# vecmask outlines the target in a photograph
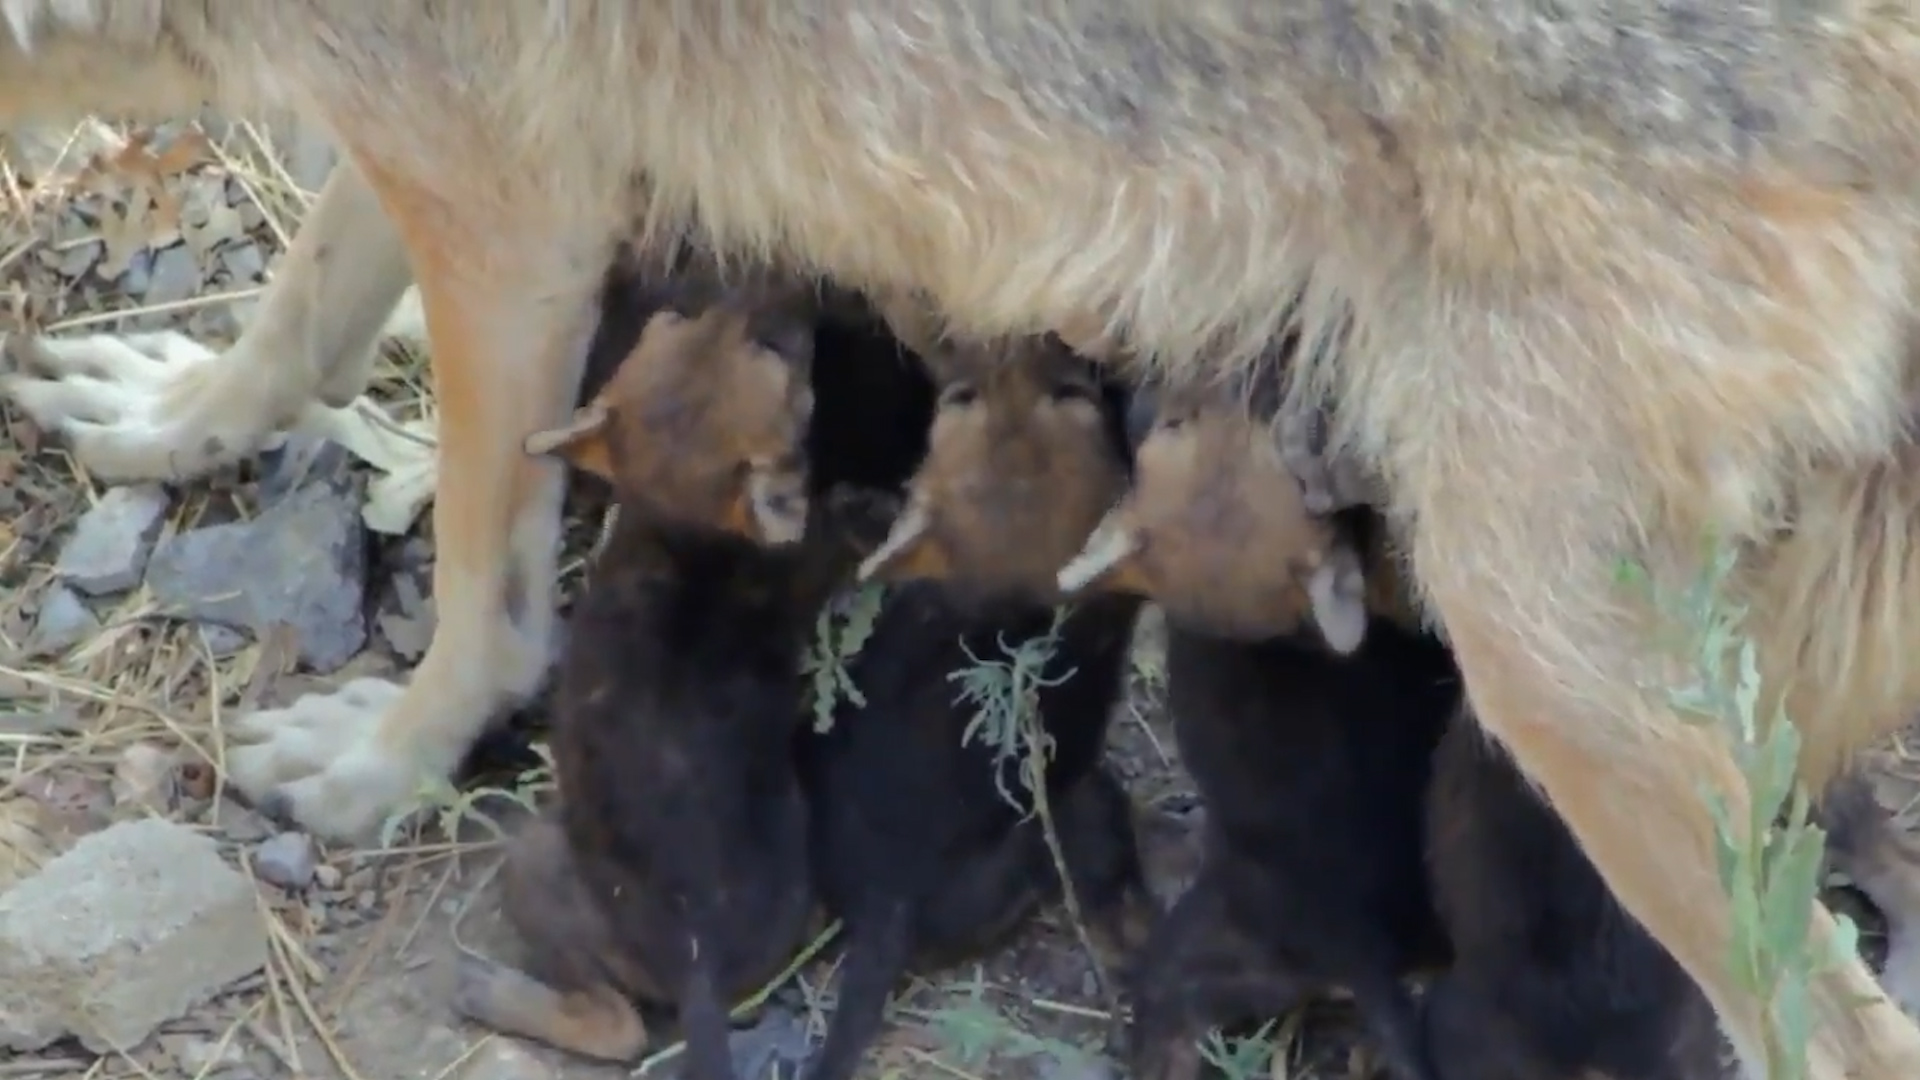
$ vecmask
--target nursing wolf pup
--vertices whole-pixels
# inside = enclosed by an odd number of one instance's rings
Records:
[[[1902,537],[1920,501],[1920,472],[1893,467],[1907,452],[1909,314],[1920,257],[1920,28],[1902,3],[1480,0],[1384,4],[1295,0],[1080,0],[674,4],[651,0],[414,5],[358,0],[225,5],[196,0],[0,0],[0,114],[296,107],[331,131],[389,219],[421,295],[440,395],[436,638],[407,687],[369,683],[252,718],[231,761],[235,784],[328,836],[366,835],[428,776],[446,776],[492,713],[534,688],[551,632],[559,469],[518,453],[524,435],[566,421],[603,269],[615,244],[699,227],[720,253],[800,265],[854,289],[915,295],[963,338],[1057,330],[1184,381],[1246,369],[1291,320],[1312,340],[1339,320],[1346,344],[1298,362],[1297,394],[1336,404],[1331,447],[1378,475],[1382,506],[1403,534],[1416,591],[1455,649],[1475,715],[1544,791],[1621,901],[1702,985],[1750,1071],[1759,1071],[1767,1011],[1728,966],[1732,908],[1720,887],[1702,781],[1739,803],[1747,789],[1720,729],[1683,722],[1662,679],[1665,608],[1621,586],[1618,566],[1637,562],[1669,593],[1698,580],[1709,538],[1741,553],[1730,598],[1751,613],[1768,708],[1783,702],[1806,737],[1801,770],[1814,783],[1920,705],[1920,667],[1907,662],[1920,605],[1920,566]],[[148,388],[122,384],[83,347],[35,381],[86,390],[37,409],[41,421],[88,420],[163,448],[189,410],[244,412],[261,400],[278,358],[209,366]],[[1810,1077],[1891,1080],[1920,1075],[1920,1033],[1854,960],[1815,977]],[[1833,940],[1833,917],[1813,911],[1812,946]]]
[[[833,582],[817,551],[798,542],[812,506],[796,468],[809,415],[813,325],[792,301],[746,293],[692,317],[666,307],[650,319],[634,351],[572,425],[531,439],[530,446],[613,480],[621,511],[573,616],[556,699],[554,752],[561,797],[557,820],[538,822],[517,840],[504,877],[505,913],[529,946],[531,976],[469,959],[462,965],[454,1007],[481,1022],[596,1057],[627,1061],[648,1044],[635,999],[676,1006],[687,1034],[692,1075],[708,1080],[728,1077],[726,1002],[770,976],[803,943],[814,904],[805,858],[805,810],[787,750],[796,716],[794,673],[804,636]],[[678,410],[683,422],[668,428],[661,410]],[[667,461],[678,484],[658,484]]]
[[[1396,1080],[1435,1080],[1422,1040],[1418,1009],[1401,976],[1447,962],[1449,948],[1431,901],[1423,855],[1426,796],[1433,750],[1459,697],[1458,677],[1444,645],[1418,629],[1368,615],[1358,559],[1380,524],[1360,509],[1335,522],[1309,512],[1304,491],[1256,415],[1272,405],[1257,385],[1247,401],[1221,387],[1137,394],[1128,425],[1134,456],[1132,485],[1058,579],[1077,596],[1128,593],[1150,597],[1167,613],[1167,703],[1181,755],[1205,806],[1201,865],[1192,883],[1154,928],[1133,972],[1134,1019],[1129,1041],[1132,1074],[1140,1080],[1198,1080],[1201,1040],[1209,1028],[1283,1015],[1336,986],[1351,993],[1375,1048]]]
[[[848,943],[837,1008],[806,1080],[849,1080],[882,1026],[886,998],[910,964],[945,967],[997,945],[1061,890],[1061,877],[1025,772],[1027,747],[1013,731],[978,731],[983,704],[957,692],[956,675],[1055,629],[1053,574],[1125,481],[1119,419],[1122,399],[1091,364],[1049,340],[1027,340],[1004,347],[1014,359],[999,363],[1000,348],[937,346],[927,358],[940,389],[923,460],[886,542],[863,562],[863,573],[892,581],[869,639],[847,668],[863,699],[838,706],[829,730],[801,732],[798,759],[812,814],[815,875],[824,903],[847,927]],[[1110,597],[1066,614],[1035,682],[1031,704],[1048,756],[1041,774],[1067,878],[1108,962],[1118,961],[1132,944],[1146,893],[1128,796],[1102,761],[1110,718],[1121,694],[1138,601]]]
[[[814,905],[807,855],[807,814],[789,748],[798,722],[799,656],[825,598],[854,568],[860,530],[876,544],[887,524],[861,521],[862,493],[824,481],[835,454],[817,454],[814,372],[840,383],[872,356],[819,357],[813,300],[776,287],[730,288],[703,304],[699,282],[663,298],[636,291],[611,305],[605,327],[640,338],[601,391],[568,426],[533,436],[528,447],[612,480],[621,510],[575,610],[556,699],[554,744],[559,814],[535,822],[515,841],[504,876],[504,911],[528,946],[530,974],[472,959],[461,967],[454,1007],[480,1022],[594,1057],[626,1062],[650,1041],[637,1002],[676,1006],[686,1032],[693,1074],[708,1080],[727,1076],[725,1005],[777,971],[805,939]],[[886,425],[853,413],[855,431],[884,433]],[[639,331],[624,308],[658,309]],[[865,459],[884,447],[870,442],[840,450]],[[887,406],[872,395],[842,407]]]
[[[1718,1080],[1725,1075],[1719,1036],[1707,1001],[1668,954],[1618,905],[1563,824],[1463,709],[1453,717],[1435,753],[1428,805],[1428,857],[1436,902],[1454,948],[1454,965],[1430,984],[1421,1004],[1428,1051],[1440,1080]]]

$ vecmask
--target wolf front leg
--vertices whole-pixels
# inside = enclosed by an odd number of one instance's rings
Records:
[[[1684,518],[1663,518],[1646,541],[1630,540],[1639,500],[1618,479],[1657,461],[1649,431],[1598,438],[1568,417],[1596,400],[1571,388],[1563,411],[1538,398],[1527,409],[1492,400],[1494,379],[1521,386],[1528,358],[1462,349],[1449,364],[1483,364],[1490,378],[1457,392],[1443,375],[1421,400],[1419,424],[1438,423],[1450,439],[1441,452],[1408,454],[1389,486],[1411,529],[1414,570],[1455,650],[1474,712],[1564,820],[1616,896],[1703,989],[1751,1080],[1763,1080],[1768,1009],[1729,964],[1735,910],[1716,869],[1716,832],[1708,797],[1725,797],[1735,822],[1746,821],[1747,783],[1732,754],[1731,733],[1714,721],[1682,719],[1667,677],[1683,661],[1661,652],[1660,628],[1680,629],[1618,583],[1614,558],[1637,551],[1675,594],[1689,581],[1701,544]],[[1811,1009],[1816,1026],[1807,1053],[1809,1080],[1893,1080],[1920,1075],[1920,1031],[1880,994],[1864,962],[1852,955],[1811,982]],[[1834,941],[1835,919],[1815,898],[1807,946],[1824,951]],[[1484,409],[1501,416],[1509,438],[1485,439]],[[1471,343],[1517,340],[1510,321]],[[1714,505],[1705,486],[1693,501],[1668,504],[1691,508]],[[1733,407],[1725,422],[1748,423],[1753,413]],[[1608,449],[1611,473],[1587,467]],[[1836,736],[1808,729],[1809,742]]]
[[[374,193],[350,161],[339,162],[277,268],[258,312],[232,347],[222,354],[173,332],[10,341],[0,373],[0,391],[44,428],[62,433],[88,471],[108,481],[188,479],[255,454],[270,435],[291,425],[316,396],[333,406],[349,404],[366,387],[377,343],[410,279],[404,248]]]
[[[360,163],[399,232],[416,276],[429,336],[439,417],[438,490],[432,517],[437,550],[433,581],[438,620],[432,644],[406,687],[368,678],[244,719],[236,731],[249,744],[229,752],[227,766],[235,785],[249,798],[321,835],[359,840],[412,803],[422,784],[445,781],[492,717],[534,693],[545,673],[554,623],[553,589],[563,489],[561,466],[523,453],[526,435],[564,422],[572,410],[588,338],[598,322],[598,290],[612,253],[613,219],[554,212],[551,200],[516,196],[472,179],[501,168],[493,163],[418,180]]]

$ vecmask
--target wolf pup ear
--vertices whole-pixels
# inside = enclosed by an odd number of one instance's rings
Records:
[[[1347,655],[1357,650],[1363,642],[1367,628],[1368,615],[1365,603],[1366,589],[1364,574],[1354,553],[1342,549],[1314,569],[1307,585],[1313,616],[1323,640],[1336,654]]]
[[[611,416],[607,408],[598,402],[579,408],[570,422],[564,426],[540,431],[528,436],[523,443],[523,451],[531,456],[558,457],[577,469],[612,481],[612,457],[607,437]]]
[[[1139,562],[1142,546],[1140,539],[1129,521],[1127,503],[1123,501],[1108,512],[1085,542],[1081,551],[1058,571],[1056,582],[1062,593],[1070,596],[1089,589],[1145,596],[1150,595]]]
[[[923,494],[914,491],[896,518],[887,538],[861,562],[855,577],[861,584],[869,581],[898,582],[920,579],[939,579],[947,574],[950,563],[946,552],[934,534],[932,510]]]

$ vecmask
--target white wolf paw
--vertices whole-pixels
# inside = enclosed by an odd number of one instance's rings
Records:
[[[405,688],[382,678],[359,678],[328,694],[308,694],[285,708],[256,712],[235,723],[231,733],[244,744],[227,751],[227,777],[265,816],[292,823],[326,840],[363,843],[374,837],[385,820],[412,807],[423,786],[447,781],[466,746],[430,745],[408,735],[447,729],[426,725],[383,724],[405,695]]]
[[[101,335],[62,339],[9,335],[0,348],[0,391],[44,429],[60,433],[79,462],[100,478],[112,481],[189,479],[258,452],[281,418],[270,415],[270,373],[251,358],[234,352],[219,354],[178,333],[160,332],[119,336]]]

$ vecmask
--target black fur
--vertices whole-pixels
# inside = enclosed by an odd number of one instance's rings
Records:
[[[910,583],[890,593],[871,640],[849,668],[867,706],[842,705],[827,733],[804,732],[799,745],[800,771],[812,802],[816,878],[827,909],[846,921],[849,943],[837,1008],[808,1080],[847,1080],[880,1028],[886,995],[913,959],[940,966],[993,946],[1059,888],[1054,866],[1014,760],[995,766],[995,750],[980,733],[964,738],[976,714],[947,675],[974,665],[968,654],[1001,659],[1000,641],[1011,645],[1046,632],[1053,614],[1044,606],[1015,604],[996,610],[958,604],[939,583]],[[1046,788],[1076,893],[1092,918],[1118,918],[1126,896],[1143,888],[1127,795],[1100,763],[1109,716],[1121,692],[1137,601],[1108,598],[1085,605],[1066,621],[1044,679],[1071,678],[1039,691],[1039,714],[1053,745]]]
[[[1430,987],[1424,1004],[1429,1051],[1441,1080],[1583,1080],[1595,1074],[1614,1080],[1709,1080],[1721,1074],[1719,1037],[1711,1009],[1684,971],[1616,901],[1567,828],[1463,707],[1437,751],[1429,817],[1429,850],[1436,900],[1457,951],[1455,967]]]
[[[1375,619],[1359,651],[1345,658],[1329,653],[1312,632],[1258,643],[1233,642],[1169,626],[1167,661],[1169,705],[1182,758],[1205,804],[1202,865],[1192,885],[1157,926],[1135,969],[1132,1055],[1135,1080],[1193,1080],[1200,1064],[1195,1042],[1212,1026],[1279,1016],[1334,985],[1350,990],[1387,1063],[1402,1080],[1430,1078],[1421,1050],[1417,1007],[1399,978],[1413,969],[1446,960],[1446,946],[1430,902],[1422,859],[1423,808],[1432,751],[1460,691],[1450,657],[1442,644]]]

